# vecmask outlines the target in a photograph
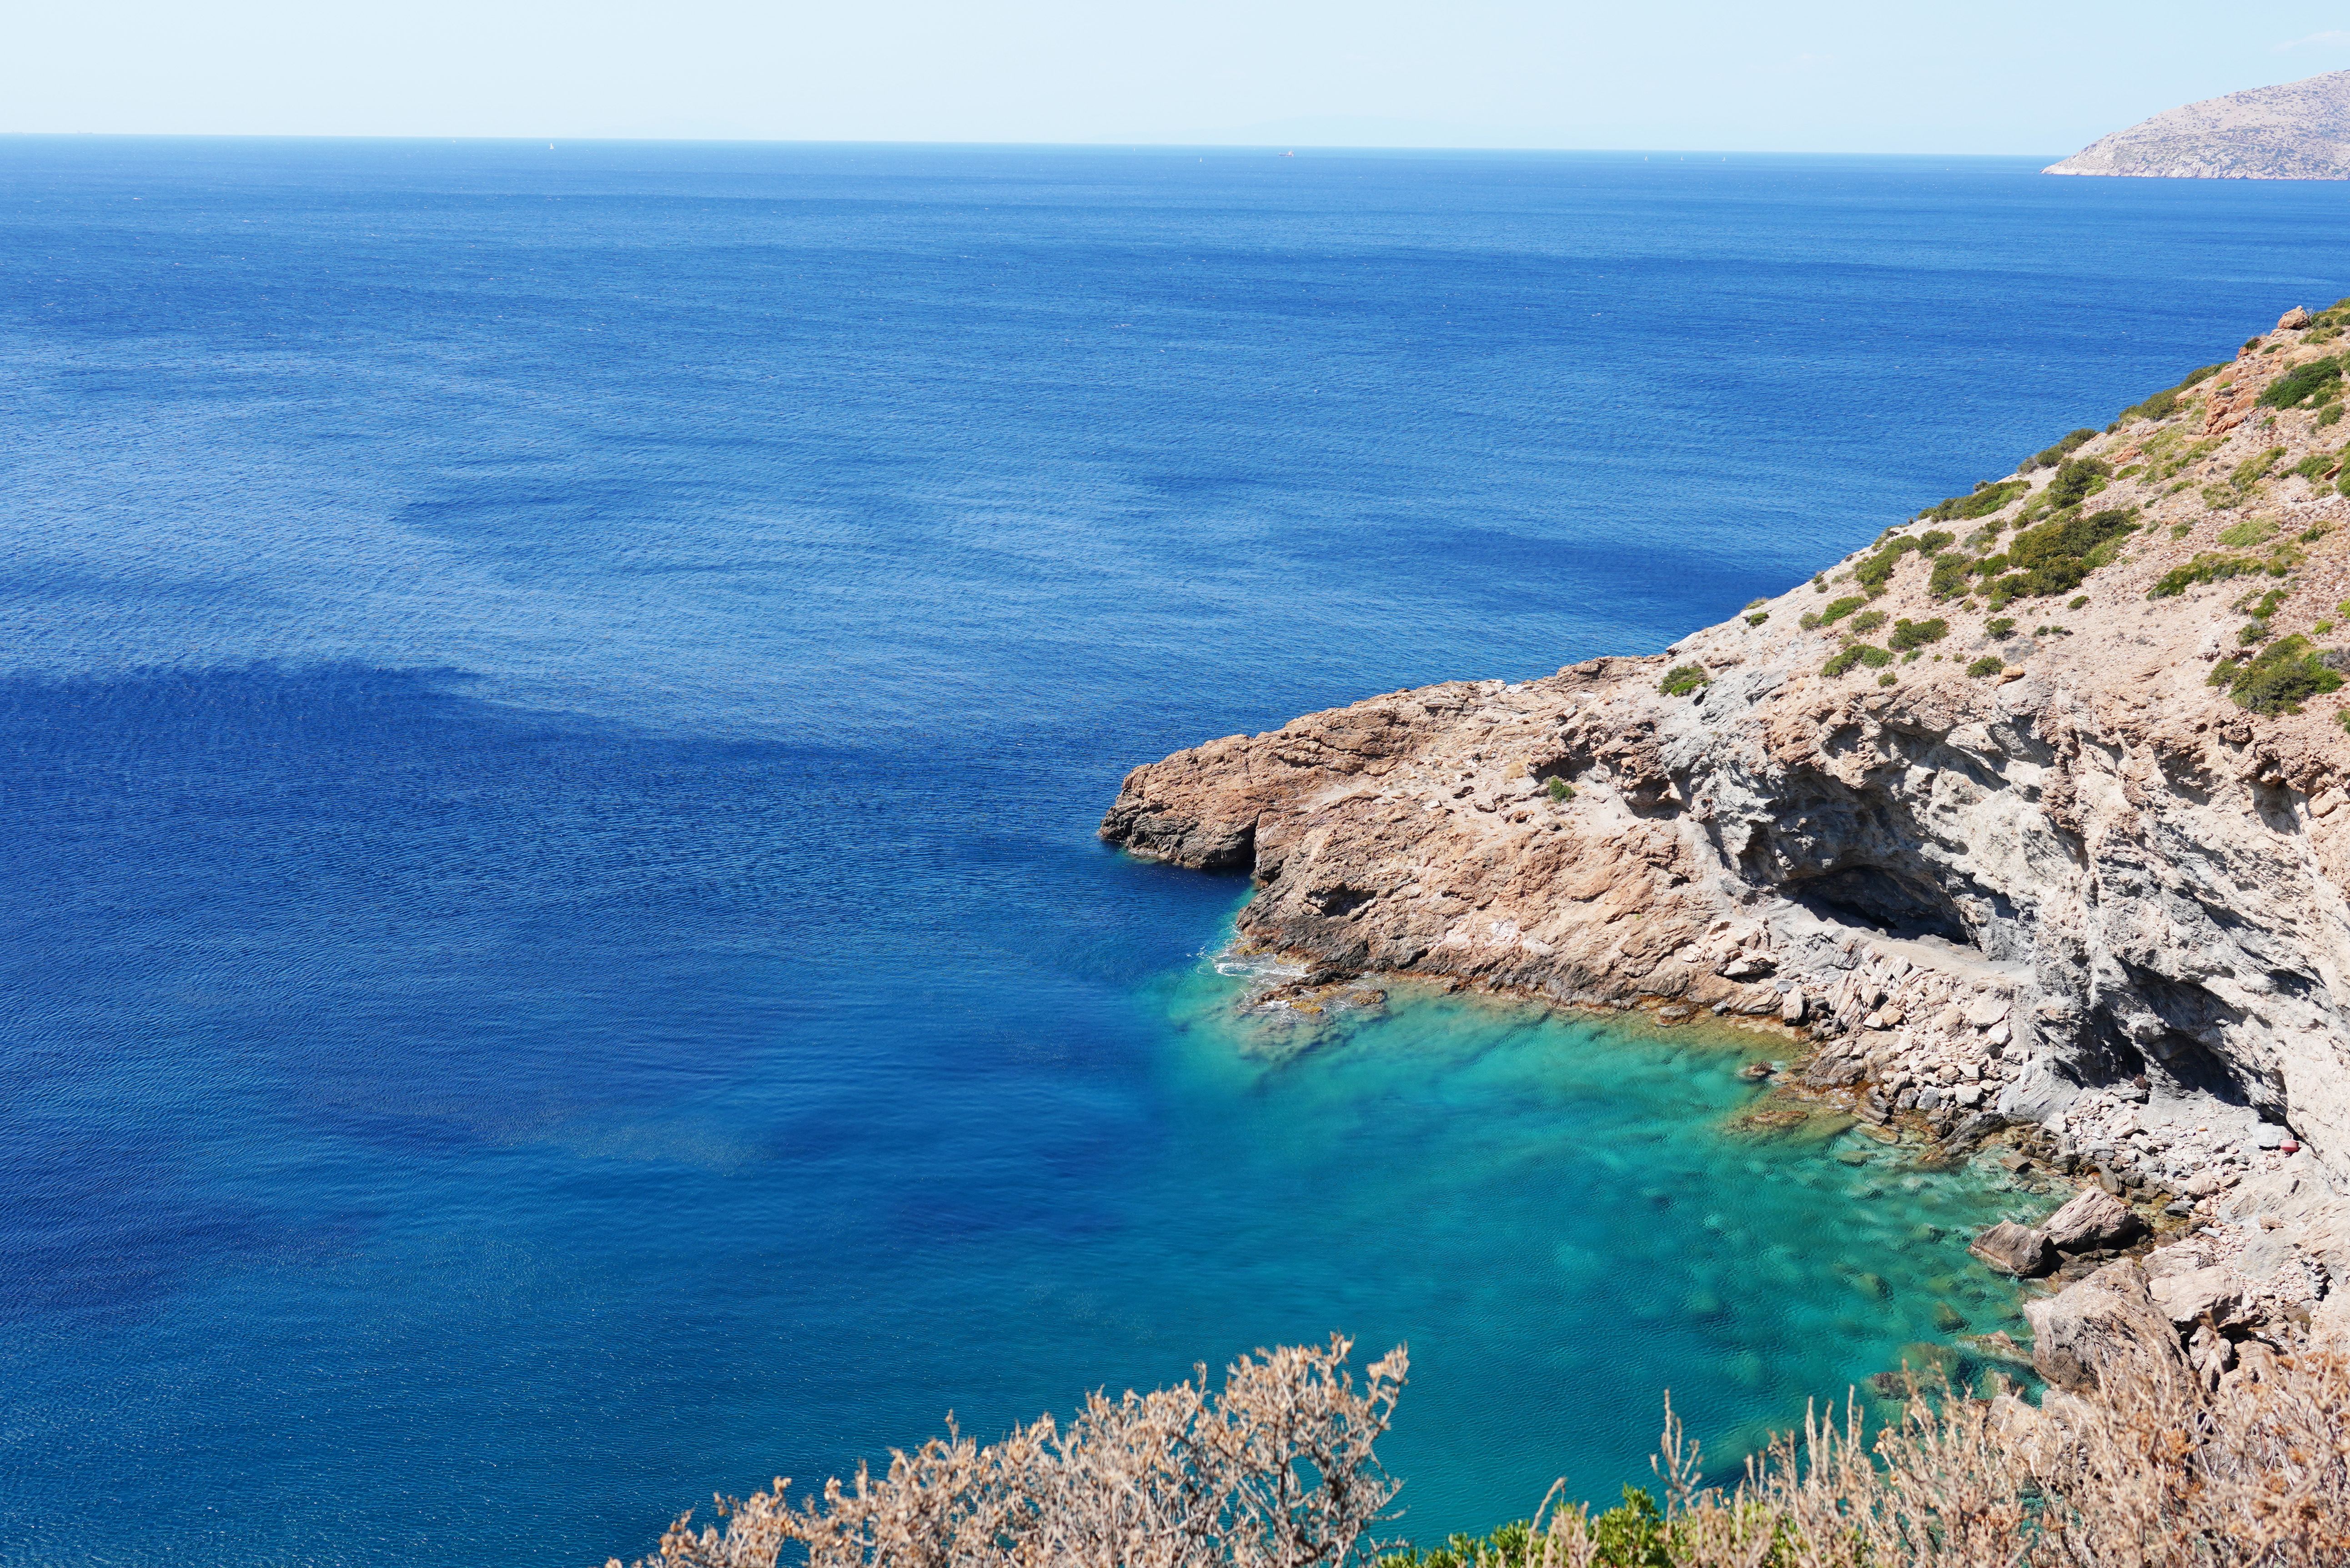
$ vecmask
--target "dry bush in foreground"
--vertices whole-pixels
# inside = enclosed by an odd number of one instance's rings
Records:
[[[1087,1568],[1169,1568],[1208,1562],[1268,1568],[1340,1568],[1367,1557],[1366,1533],[1398,1490],[1376,1460],[1373,1443],[1386,1431],[1409,1365],[1401,1346],[1368,1367],[1359,1392],[1343,1366],[1352,1343],[1335,1334],[1327,1349],[1281,1347],[1234,1362],[1220,1392],[1208,1391],[1204,1365],[1190,1383],[1112,1402],[1097,1391],[1065,1430],[1048,1415],[986,1447],[953,1430],[911,1454],[894,1451],[887,1478],[877,1481],[861,1467],[851,1487],[834,1480],[795,1511],[785,1502],[786,1479],[746,1500],[720,1500],[722,1525],[694,1533],[681,1516],[639,1568],[771,1568],[787,1542],[800,1543],[812,1568],[989,1568],[1049,1564]]]
[[[1915,1393],[1900,1420],[1866,1438],[1856,1403],[1839,1420],[1815,1416],[1747,1464],[1744,1480],[1729,1489],[1701,1486],[1699,1452],[1669,1409],[1656,1469],[1665,1492],[1661,1508],[1638,1493],[1607,1513],[1547,1502],[1534,1522],[1384,1560],[1399,1568],[2343,1568],[2350,1563],[2350,1363],[2333,1354],[2276,1355],[2250,1341],[2227,1376],[2166,1355],[2106,1368],[2103,1391],[2085,1397],[2052,1389],[2039,1408],[2009,1394],[1985,1402],[1938,1389]],[[780,1479],[770,1492],[719,1504],[723,1525],[693,1532],[681,1517],[641,1568],[771,1568],[793,1542],[814,1568],[1169,1568],[1197,1563],[1257,1568],[1344,1568],[1375,1555],[1367,1535],[1398,1490],[1373,1456],[1405,1379],[1401,1349],[1371,1366],[1358,1393],[1343,1368],[1350,1343],[1335,1336],[1328,1349],[1283,1348],[1240,1360],[1212,1396],[1204,1379],[1113,1402],[1097,1393],[1065,1430],[1048,1417],[988,1447],[955,1433],[893,1459],[887,1479],[834,1482],[795,1511]]]
[[[1630,1508],[1595,1517],[1580,1506],[1552,1511],[1547,1523],[1389,1560],[1414,1568],[2338,1568],[2350,1563],[2350,1365],[2336,1355],[2258,1356],[2256,1367],[2209,1394],[2196,1375],[2150,1364],[2087,1399],[2054,1390],[2039,1410],[2010,1395],[1990,1401],[1919,1395],[1900,1421],[1866,1443],[1857,1406],[1848,1405],[1843,1423],[1814,1417],[1748,1464],[1744,1481],[1731,1490],[1700,1487],[1697,1452],[1669,1409],[1657,1469],[1668,1497],[1660,1512]]]

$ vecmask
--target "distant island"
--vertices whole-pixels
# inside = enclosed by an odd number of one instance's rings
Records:
[[[2100,140],[2043,171],[2057,175],[2292,180],[2350,180],[2350,71],[2338,71],[2284,84],[2248,89],[2170,109]]]

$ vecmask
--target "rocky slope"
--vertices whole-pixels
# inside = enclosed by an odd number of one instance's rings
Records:
[[[2350,178],[2350,70],[2225,95],[2168,110],[2095,141],[2081,151],[2043,171],[2048,174],[2189,178],[2337,180]]]
[[[2350,1177],[2350,743],[2337,644],[2350,641],[2350,502],[2340,495],[2342,311],[2314,318],[2298,309],[2235,358],[1898,528],[1817,576],[1647,659],[1603,658],[1526,682],[1462,681],[1378,696],[1255,736],[1228,736],[1132,772],[1103,822],[1102,836],[1144,857],[1254,874],[1241,941],[1292,961],[1289,983],[1252,1005],[1311,1008],[1382,975],[1495,988],[1575,1006],[1652,1009],[1668,1023],[1702,1009],[1800,1040],[1804,1084],[1879,1127],[1967,1149],[1994,1137],[2006,1162],[2102,1185],[2136,1230],[2195,1228],[2198,1266],[2225,1270],[2243,1323],[2350,1316],[2350,1213],[2335,1192]],[[2106,1217],[2046,1250],[2043,1263],[2109,1251],[2127,1240]]]

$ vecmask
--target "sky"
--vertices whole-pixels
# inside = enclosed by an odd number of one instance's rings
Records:
[[[1648,5],[1558,0],[1196,0],[1148,5],[1128,0],[78,0],[16,11],[0,62],[0,132],[1046,142],[1163,142],[2061,155],[2166,108],[2225,92],[2350,67],[2350,5],[1979,0],[1955,6],[1717,0]]]

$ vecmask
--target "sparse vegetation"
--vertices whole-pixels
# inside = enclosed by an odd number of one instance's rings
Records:
[[[1685,664],[1674,667],[1665,676],[1659,688],[1661,694],[1671,696],[1686,695],[1709,683],[1711,679],[1701,664]]]
[[[1547,781],[1545,792],[1549,799],[1555,803],[1563,803],[1573,799],[1575,795],[1574,788],[1562,777],[1554,776]]]
[[[2314,422],[2316,428],[2327,428],[2340,421],[2344,413],[2344,404],[2338,400],[2326,403],[2320,410]]]
[[[1887,639],[1889,645],[1896,649],[1911,650],[1939,640],[1948,634],[1949,627],[1945,619],[1939,618],[1923,621],[1904,618],[1897,620],[1893,631]]]
[[[1822,666],[1822,675],[1832,678],[1840,677],[1857,666],[1880,668],[1892,662],[1893,654],[1885,649],[1864,643],[1856,642],[1848,645],[1829,658]]]
[[[2108,465],[2095,458],[2074,458],[2063,462],[2041,497],[2051,510],[2060,510],[2081,504],[2086,497],[2106,488]]]
[[[1979,482],[1970,493],[1950,497],[1916,515],[1918,521],[1970,520],[1986,516],[2002,509],[2031,488],[2028,482],[2019,479],[2002,482]]]
[[[1769,618],[1769,612],[1765,611],[1749,615],[1744,618],[1745,623],[1751,627],[1758,627],[1767,622]]]
[[[1859,636],[1872,632],[1885,625],[1888,618],[1884,611],[1869,610],[1853,617],[1847,628],[1852,635]]]
[[[2321,484],[2328,473],[2340,464],[2342,454],[2338,452],[2314,452],[2306,456],[2288,472],[2306,479],[2314,484]]]
[[[2025,472],[2039,468],[2055,467],[2081,446],[2096,436],[2098,431],[2080,427],[2057,442],[2037,453],[2027,464],[2022,465]]]
[[[1821,624],[1830,624],[1864,607],[1867,602],[1866,597],[1849,596],[1832,600],[1822,611],[1820,617]]]
[[[2169,571],[2148,592],[2149,599],[2178,596],[2195,584],[2222,581],[2264,570],[2281,577],[2289,567],[2275,561],[2208,552],[2196,555],[2189,563]]]
[[[2343,369],[2337,358],[2320,358],[2293,368],[2277,378],[2263,391],[2256,406],[2277,409],[2307,407],[2336,398],[2342,384]]]
[[[2215,539],[2218,544],[2235,548],[2249,548],[2265,543],[2275,535],[2277,526],[2272,519],[2255,516],[2241,521],[2220,531]]]
[[[1993,639],[2005,639],[2012,635],[2017,622],[2012,618],[2002,617],[1993,618],[1986,622],[1984,629],[1986,634]]]
[[[2235,658],[2220,660],[2208,680],[2210,685],[2227,690],[2238,705],[2259,714],[2299,713],[2302,702],[2310,697],[2340,690],[2344,679],[2303,635],[2282,638],[2245,663]]]
[[[2256,495],[2258,484],[2286,452],[2286,448],[2278,446],[2270,448],[2239,463],[2225,481],[2203,486],[2202,494],[2207,505],[2213,510],[2227,510],[2241,505]]]

